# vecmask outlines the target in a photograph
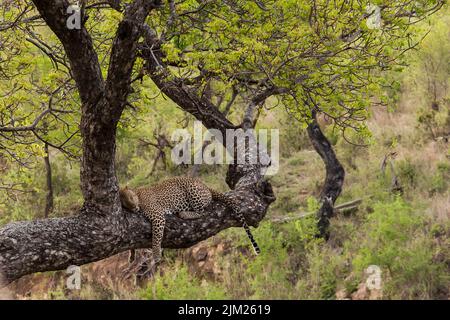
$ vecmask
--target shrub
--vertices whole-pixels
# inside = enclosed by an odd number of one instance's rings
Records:
[[[428,229],[426,217],[422,215],[401,199],[397,197],[395,201],[384,203],[378,203],[374,205],[374,212],[369,215],[361,230],[360,239],[357,243],[347,243],[348,247],[357,247],[352,263],[355,271],[360,274],[370,265],[377,265],[383,270],[382,283],[384,297],[395,298],[430,298],[436,295],[438,291],[449,284],[444,263],[436,263],[434,259],[437,249],[432,234]],[[354,249],[347,249],[353,252]]]
[[[407,160],[400,161],[398,165],[399,174],[401,183],[405,183],[408,186],[414,188],[417,184],[419,174],[419,170],[417,166],[409,159],[405,159]]]
[[[198,278],[190,275],[186,266],[179,263],[175,263],[166,269],[165,270],[164,274],[157,275],[153,280],[149,282],[145,289],[140,292],[139,296],[144,299],[167,300],[175,299],[180,300],[195,300],[208,299],[213,300],[226,299],[227,297],[221,288],[205,280],[200,281]]]

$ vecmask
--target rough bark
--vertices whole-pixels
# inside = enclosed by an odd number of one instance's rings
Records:
[[[148,248],[151,243],[151,224],[146,218],[138,214],[122,212],[123,218],[112,215],[101,216],[89,214],[81,214],[73,217],[36,220],[10,223],[0,230],[0,268],[5,284],[30,273],[64,269],[71,265],[80,265],[99,260],[132,248]],[[223,204],[214,202],[208,209],[209,213],[207,219],[189,220],[183,220],[175,216],[168,216],[162,246],[166,248],[186,248],[210,237],[227,228],[240,226],[240,222]],[[256,191],[244,189],[231,192],[232,197],[240,203],[249,225],[257,226],[259,221],[264,218],[268,203],[274,200],[270,189],[262,187]],[[118,224],[122,228],[115,228]]]
[[[116,127],[125,106],[127,97],[130,91],[130,79],[136,56],[137,43],[142,33],[142,26],[151,9],[159,4],[159,0],[150,1],[142,0],[135,0],[127,9],[117,29],[111,52],[111,56],[105,88],[93,103],[83,103],[82,110],[82,116],[80,128],[83,139],[83,154],[81,170],[81,181],[84,200],[86,209],[92,212],[104,213],[109,211],[113,214],[120,211],[120,205],[118,197],[118,187],[115,169]]]
[[[329,220],[332,216],[334,212],[333,208],[336,200],[342,191],[345,175],[345,170],[337,158],[335,153],[330,143],[323,133],[316,119],[316,112],[313,111],[313,122],[308,126],[307,131],[312,144],[317,153],[319,154],[325,164],[326,174],[325,181],[320,196],[321,206],[317,214],[319,236],[326,238],[328,238],[328,234]]]
[[[17,223],[8,225],[0,231],[0,270],[3,270],[4,278],[10,281],[21,275],[42,269],[38,262],[42,261],[44,267],[48,261],[52,261],[53,269],[58,269],[67,256],[74,256],[74,252],[91,249],[95,253],[95,244],[103,252],[108,252],[108,246],[117,242],[100,230],[104,227],[108,235],[112,235],[116,238],[123,233],[125,220],[121,210],[114,164],[115,156],[115,142],[116,126],[124,107],[129,90],[130,78],[136,55],[137,42],[142,33],[142,26],[150,10],[159,4],[159,1],[136,0],[127,6],[123,19],[118,27],[112,48],[107,80],[103,80],[97,55],[94,49],[92,40],[84,25],[79,29],[68,30],[66,23],[68,17],[67,8],[70,3],[66,0],[34,0],[33,2],[42,17],[63,45],[70,63],[71,71],[79,92],[82,104],[80,130],[83,138],[81,172],[81,188],[85,202],[80,216],[76,218]],[[49,251],[42,250],[41,244],[50,243]],[[108,216],[108,226],[97,223]],[[59,250],[58,241],[66,242],[63,251]],[[107,246],[102,246],[104,240],[111,241]],[[56,257],[52,252],[52,247],[56,248]],[[78,244],[69,240],[72,236]],[[59,236],[49,229],[58,231]],[[90,215],[98,217],[87,218]],[[12,230],[16,235],[10,234]],[[98,235],[98,239],[93,238]]]
[[[228,129],[234,129],[241,128],[244,130],[250,129],[245,120],[241,126],[236,126],[222,114],[219,110],[210,100],[198,96],[193,90],[186,86],[182,79],[176,77],[168,72],[168,68],[164,61],[164,55],[161,49],[161,43],[154,31],[147,27],[144,36],[144,44],[141,48],[141,57],[146,60],[145,67],[147,72],[157,87],[173,101],[185,111],[191,114],[199,120],[208,129],[218,129],[225,138]],[[254,136],[250,136],[247,140],[251,147],[245,151],[247,159],[247,164],[231,164],[227,173],[226,181],[230,188],[234,189],[240,186],[256,187],[263,181],[265,166],[251,164],[253,159],[258,157],[257,143],[255,143]],[[285,92],[285,89],[271,88],[265,92],[255,97],[250,103],[256,105],[262,103],[273,94]],[[228,146],[224,140],[224,145],[231,154],[237,154],[244,151],[238,151],[232,146]],[[252,106],[248,106],[253,110]]]

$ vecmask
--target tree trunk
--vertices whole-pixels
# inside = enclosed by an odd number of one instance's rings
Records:
[[[86,106],[82,115],[80,129],[83,140],[83,153],[80,178],[82,191],[84,200],[84,209],[92,213],[105,214],[115,214],[119,212],[121,207],[118,195],[118,186],[115,172],[116,132],[116,127],[118,119],[110,123],[104,123],[95,121],[96,117],[109,110],[109,105],[107,101],[101,101],[98,107]]]
[[[318,124],[315,111],[313,111],[313,122],[308,126],[307,131],[312,144],[317,153],[319,154],[325,164],[326,172],[326,177],[320,196],[321,207],[317,213],[319,236],[328,239],[329,235],[329,220],[332,216],[334,212],[333,209],[335,201],[341,193],[345,175],[345,170],[337,158],[335,153],[332,148],[331,144],[322,132],[320,127]]]
[[[47,191],[45,208],[44,217],[47,218],[52,211],[53,209],[53,194],[52,175],[52,171],[51,167],[49,151],[48,145],[49,144],[45,143],[44,148],[46,154],[44,158],[45,165],[46,179],[46,183]]]

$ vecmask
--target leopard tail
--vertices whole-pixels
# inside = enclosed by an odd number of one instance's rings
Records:
[[[253,248],[256,255],[260,254],[261,251],[246,221],[244,215],[240,212],[239,208],[235,202],[229,197],[223,193],[210,189],[212,196],[213,200],[216,200],[221,202],[231,208],[236,215],[240,221],[251,243]]]

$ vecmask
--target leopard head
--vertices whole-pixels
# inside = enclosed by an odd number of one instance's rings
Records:
[[[123,207],[132,211],[135,212],[139,211],[139,199],[135,192],[130,189],[129,189],[127,185],[125,188],[120,189],[119,193],[121,202]]]

